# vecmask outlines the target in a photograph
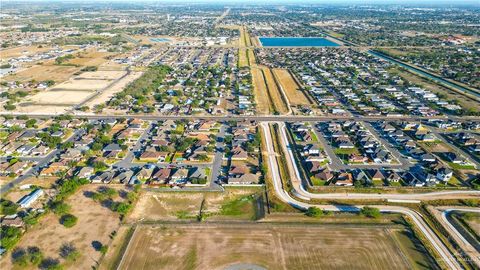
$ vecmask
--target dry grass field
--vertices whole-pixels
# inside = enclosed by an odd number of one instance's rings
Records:
[[[292,77],[288,70],[284,69],[273,69],[274,74],[276,75],[281,85],[285,91],[289,101],[291,105],[309,105],[311,104],[302,91],[300,90],[298,85]]]
[[[218,193],[196,193],[190,192],[186,193],[180,192],[147,192],[143,193],[132,212],[128,217],[128,222],[143,221],[148,221],[190,219],[196,219],[202,208],[202,213],[206,219],[212,220],[225,219],[239,219],[250,220],[254,214],[253,200],[248,200],[249,196],[258,192],[258,188],[227,188],[226,192]]]
[[[248,59],[250,67],[251,66],[256,65],[256,60],[254,52],[252,49],[247,49]]]
[[[238,57],[239,61],[238,63],[239,67],[244,67],[249,66],[249,62],[247,56],[247,50],[242,48],[240,48],[238,53]]]
[[[52,47],[47,46],[41,47],[35,46],[31,45],[33,46],[22,46],[8,49],[0,50],[0,59],[5,60],[7,60],[14,57],[27,56],[37,54],[35,53],[45,52],[52,49]]]
[[[470,213],[471,216],[472,214],[472,218],[467,219],[463,218],[463,219],[468,226],[475,232],[477,236],[480,236],[480,214],[478,213]]]
[[[36,65],[29,68],[20,71],[14,74],[5,77],[5,80],[10,80],[27,81],[34,80],[38,81],[53,80],[57,83],[65,81],[69,79],[75,73],[77,72],[82,68],[73,66],[66,66],[44,65]]]
[[[268,114],[272,108],[268,94],[267,86],[266,86],[261,69],[257,68],[252,68],[251,70],[253,79],[254,91],[255,101],[257,105],[256,107],[259,114]]]
[[[239,46],[242,47],[246,47],[251,46],[251,45],[248,32],[245,27],[241,27],[239,28],[240,32]]]
[[[82,188],[69,198],[67,202],[71,207],[71,213],[79,218],[77,224],[71,228],[67,228],[59,223],[59,217],[52,213],[40,219],[40,222],[27,232],[25,234],[17,245],[19,247],[37,246],[43,253],[46,258],[60,259],[59,249],[65,243],[72,242],[80,253],[80,258],[72,265],[65,264],[65,269],[91,269],[101,257],[101,253],[92,246],[93,241],[98,241],[103,244],[109,244],[110,241],[109,234],[118,229],[120,225],[119,215],[84,195],[84,191],[94,191],[99,186],[95,185],[89,185]],[[2,257],[0,267],[2,269],[12,269],[12,264],[9,256]]]
[[[140,198],[131,214],[127,217],[129,221],[144,220],[175,220],[179,218],[194,218],[199,212],[202,200],[203,200],[204,194],[200,193],[187,193],[177,192],[179,193],[167,192],[163,193],[159,192],[145,192]]]
[[[394,233],[403,230],[396,227],[375,226],[297,225],[251,224],[238,224],[220,225],[214,224],[202,225],[193,224],[187,225],[139,226],[133,236],[120,265],[119,269],[244,269],[247,264],[262,267],[266,269],[409,269],[413,268],[407,258],[401,243],[394,239]]]
[[[90,51],[78,53],[79,54],[75,54],[75,58],[70,60],[67,62],[68,64],[84,66],[98,66],[106,62],[107,61],[109,56],[113,56],[114,54],[115,53],[103,52],[99,52],[95,50],[90,50]]]
[[[287,105],[282,97],[282,95],[281,91],[277,86],[274,79],[271,69],[266,67],[262,67],[262,69],[264,76],[265,81],[267,86],[268,92],[273,102],[273,105],[275,109],[278,113],[283,114],[287,113],[289,110]]]

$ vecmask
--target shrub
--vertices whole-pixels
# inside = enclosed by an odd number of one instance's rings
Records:
[[[309,207],[306,212],[305,214],[310,217],[319,217],[324,215],[323,210],[319,209],[321,208],[315,207]]]
[[[104,256],[108,250],[108,246],[106,245],[102,245],[99,250]]]
[[[73,243],[69,242],[71,243],[64,243],[60,248],[60,256],[69,261],[75,261],[79,258],[80,254],[78,250],[76,248]]]
[[[71,214],[64,214],[60,219],[60,223],[66,227],[68,228],[72,227],[77,224],[78,219],[77,217]]]
[[[380,210],[377,208],[365,206],[361,209],[360,214],[370,218],[379,218],[381,215]]]
[[[71,209],[70,205],[67,204],[63,202],[56,202],[52,204],[52,209],[55,214],[60,215],[64,215],[68,213],[69,213],[70,209]]]

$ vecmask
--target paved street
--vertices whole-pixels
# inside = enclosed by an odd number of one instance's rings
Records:
[[[377,131],[373,128],[372,124],[367,122],[362,122],[363,126],[374,136],[377,141],[379,141],[382,146],[385,147],[388,152],[389,152],[401,165],[397,167],[403,170],[408,170],[412,165],[408,159],[401,155],[397,149],[391,146],[391,144],[384,139],[383,136],[380,136]]]
[[[76,116],[81,118],[94,119],[128,118],[126,119],[136,118],[144,120],[182,120],[180,119],[194,120],[199,119],[204,120],[227,121],[240,121],[244,120],[267,121],[311,121],[320,122],[338,120],[365,121],[373,121],[382,120],[393,121],[397,120],[402,121],[416,121],[434,119],[445,120],[449,119],[457,121],[480,121],[480,117],[476,116],[465,116],[461,117],[455,116],[434,116],[428,117],[408,115],[395,117],[381,116],[337,116],[333,115],[323,116],[312,116],[290,115],[230,115],[226,116],[208,115],[136,115],[132,114],[114,115],[101,114],[97,115],[91,114],[77,113]],[[41,118],[58,116],[56,114],[26,114],[31,118]],[[27,115],[17,113],[1,112],[0,115],[12,115],[10,116]]]

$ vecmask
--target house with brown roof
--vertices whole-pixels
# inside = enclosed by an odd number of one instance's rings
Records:
[[[234,147],[231,152],[232,152],[232,156],[231,159],[234,160],[246,160],[248,158],[248,154],[246,150],[242,147],[238,145],[239,146]]]
[[[353,180],[352,175],[351,173],[343,172],[345,173],[340,173],[337,177],[335,183],[335,185],[340,186],[353,186]]]
[[[314,175],[314,177],[320,180],[327,182],[333,179],[334,178],[334,174],[328,169],[326,169]]]
[[[260,175],[259,173],[255,174],[249,173],[247,173],[240,176],[241,177],[232,178],[228,178],[228,184],[237,185],[257,184],[258,184],[260,179]]]
[[[152,175],[151,180],[154,184],[164,184],[168,183],[172,170],[173,169],[167,168],[161,168],[158,170]]]
[[[171,176],[171,181],[175,184],[185,184],[188,180],[188,169],[182,168],[178,168]]]

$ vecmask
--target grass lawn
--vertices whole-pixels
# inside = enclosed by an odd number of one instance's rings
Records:
[[[310,131],[311,136],[313,141],[316,142],[318,142],[319,141],[317,136],[315,132],[314,131]]]
[[[312,184],[315,186],[324,186],[326,185],[326,181],[324,181],[312,176],[310,179]]]
[[[449,166],[453,169],[462,170],[474,170],[475,168],[475,166],[473,165],[467,165],[457,164],[452,162],[448,162]]]
[[[389,182],[389,185],[395,187],[401,187],[402,185],[400,181],[398,182]]]
[[[355,148],[338,148],[334,149],[335,154],[340,155],[348,155],[357,153],[357,154],[359,153],[357,149]]]
[[[180,133],[183,133],[185,129],[184,125],[177,125],[176,129],[175,130]]]
[[[375,186],[384,186],[385,182],[382,180],[373,180],[374,187]]]
[[[173,155],[172,154],[168,154],[166,158],[165,157],[165,162],[168,163],[170,163],[172,160]]]
[[[221,215],[230,216],[239,216],[249,212],[248,210],[252,208],[253,206],[254,199],[252,195],[247,195],[227,202],[222,205],[221,204],[220,213]]]

